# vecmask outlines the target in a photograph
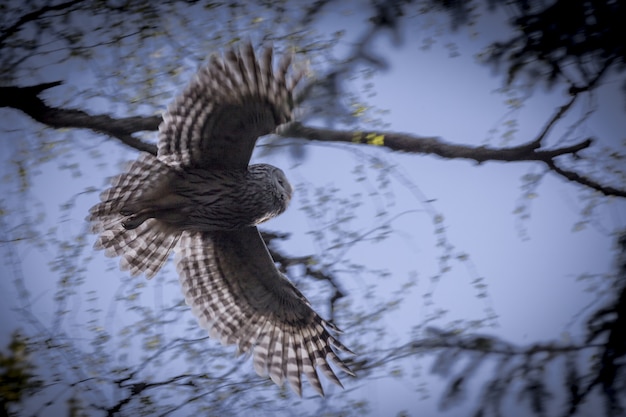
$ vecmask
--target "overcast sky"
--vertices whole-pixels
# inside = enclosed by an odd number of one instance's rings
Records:
[[[455,319],[479,320],[495,310],[494,326],[482,330],[519,344],[577,336],[584,317],[572,317],[595,298],[585,290],[589,282],[576,281],[582,273],[599,274],[611,271],[614,252],[614,231],[626,227],[626,204],[622,201],[610,201],[599,207],[593,223],[575,232],[589,192],[550,173],[544,178],[530,204],[530,217],[524,221],[513,211],[523,202],[528,202],[521,188],[523,175],[543,173],[545,167],[529,163],[484,163],[481,167],[472,162],[393,152],[373,147],[306,142],[307,156],[300,162],[289,156],[289,148],[261,157],[257,148],[253,159],[280,166],[297,189],[289,211],[264,225],[269,230],[292,233],[291,239],[280,246],[293,255],[323,254],[324,249],[308,232],[318,229],[325,219],[312,219],[303,208],[316,187],[337,188],[336,196],[348,198],[356,192],[366,196],[351,225],[362,233],[381,224],[375,212],[384,207],[394,235],[378,244],[362,243],[342,255],[352,262],[388,270],[392,276],[383,279],[373,274],[341,279],[350,301],[361,306],[367,302],[368,287],[378,284],[377,295],[389,297],[414,275],[418,286],[408,291],[404,303],[385,322],[390,339],[407,340],[410,328],[439,309],[448,309],[448,314],[434,324],[444,328]],[[443,138],[450,143],[503,146],[498,134],[488,140],[491,129],[500,127],[508,110],[505,96],[497,92],[503,81],[473,59],[476,52],[504,32],[495,20],[487,26],[478,26],[479,34],[473,37],[468,29],[442,37],[426,52],[419,47],[429,30],[417,27],[404,27],[404,43],[396,48],[387,36],[377,41],[375,52],[389,59],[390,69],[374,75],[374,106],[390,111],[385,117],[389,130]],[[90,166],[87,148],[67,162],[80,161],[83,176],[75,177],[55,160],[42,165],[28,196],[47,214],[39,230],[58,227],[66,238],[86,232],[85,215],[97,199],[97,193],[80,195],[71,211],[63,213],[59,207],[89,186],[103,189],[106,177],[119,172],[118,161],[136,158],[136,152],[111,141],[97,141],[110,162],[104,166]],[[48,270],[55,251],[30,245],[0,246],[6,260],[1,266],[0,316],[4,317],[0,334],[0,346],[6,346],[12,328],[27,326],[11,310],[20,302],[12,280],[21,272],[29,289],[34,312],[44,324],[52,319],[56,283]],[[371,416],[395,415],[403,409],[416,416],[463,415],[463,407],[444,412],[436,410],[443,380],[427,373],[431,358],[418,358],[401,363],[408,369],[423,366],[421,377],[412,377],[410,369],[402,379],[345,380],[348,388],[358,387],[350,396],[364,396],[371,401]],[[618,147],[626,129],[623,97],[615,82],[602,88],[597,100],[598,110],[571,138],[598,137],[603,145]],[[539,88],[514,116],[520,127],[510,145],[520,144],[536,136],[556,108],[568,100],[563,91]],[[82,291],[96,290],[101,308],[109,308],[119,287],[119,273],[110,270],[111,263],[98,251],[89,265],[89,281]],[[23,131],[36,132],[32,122],[14,110],[0,109],[1,125],[9,127],[3,135],[3,176],[21,147],[17,142]],[[348,34],[335,53],[338,58],[347,53],[351,40],[358,36],[366,15],[341,13],[340,5],[319,22],[319,31],[345,29]],[[443,216],[446,233],[455,255],[468,254],[470,262],[451,261],[452,270],[434,282],[439,266],[433,220],[434,213]],[[20,208],[14,179],[0,183],[3,207]],[[583,101],[549,137],[553,144],[587,108]],[[157,304],[180,293],[159,294],[153,280],[145,287],[144,301]],[[488,287],[486,298],[478,298],[471,282],[480,276]],[[350,332],[349,323],[337,323],[345,332],[342,339],[348,347],[361,336]],[[390,186],[376,189],[380,167],[389,171]],[[20,226],[20,218],[14,214],[2,218],[7,231]],[[322,400],[312,396],[299,405],[309,410],[322,406]],[[355,181],[354,170],[363,164],[367,181]],[[460,55],[451,59],[446,42],[455,42]],[[431,397],[423,400],[415,391],[425,384]],[[433,292],[432,305],[425,302],[424,294]],[[304,293],[314,301],[317,296],[308,292],[305,284]],[[72,318],[79,324],[84,317],[77,313]],[[85,304],[68,307],[83,311]],[[330,220],[336,213],[329,211],[324,215]],[[243,365],[253,373],[251,361]],[[367,198],[373,187],[377,195]],[[20,260],[17,267],[7,260]],[[343,401],[336,394],[331,401]],[[380,343],[373,337],[368,343]]]

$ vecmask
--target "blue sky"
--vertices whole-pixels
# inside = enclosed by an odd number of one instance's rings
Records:
[[[514,211],[526,199],[521,188],[523,175],[543,173],[544,167],[529,163],[486,163],[479,167],[473,162],[393,152],[371,147],[306,142],[307,157],[299,162],[289,156],[289,146],[261,158],[257,149],[254,159],[280,166],[297,189],[289,211],[266,224],[266,229],[293,233],[289,242],[280,244],[290,255],[335,255],[328,242],[316,241],[310,233],[332,221],[339,208],[330,206],[323,217],[314,220],[304,208],[315,188],[337,188],[336,196],[346,198],[357,192],[366,196],[350,226],[365,233],[391,218],[392,236],[378,244],[360,243],[344,254],[345,260],[389,271],[388,279],[370,272],[362,275],[338,272],[351,304],[362,307],[371,302],[371,292],[381,302],[414,277],[416,285],[407,292],[402,306],[384,319],[389,338],[381,342],[368,333],[365,342],[374,347],[406,340],[412,327],[442,308],[449,313],[432,324],[446,328],[456,320],[480,320],[491,308],[498,315],[493,327],[480,330],[522,344],[579,336],[583,316],[572,322],[572,317],[594,299],[594,294],[585,291],[590,281],[577,282],[578,275],[610,273],[614,254],[612,231],[626,227],[625,202],[605,199],[590,224],[581,231],[574,231],[589,192],[552,174],[546,175],[531,202],[530,218],[523,220]],[[389,59],[390,69],[373,76],[376,96],[370,100],[377,108],[390,110],[385,117],[389,130],[442,138],[451,143],[482,145],[492,128],[501,126],[502,117],[507,114],[506,97],[498,93],[502,80],[474,61],[474,54],[500,33],[496,23],[489,23],[475,38],[468,29],[439,38],[430,50],[423,52],[418,41],[430,33],[419,26],[404,28],[405,43],[396,48],[385,36],[377,41],[377,52]],[[108,156],[102,167],[92,167],[87,156],[90,145],[67,157],[67,162],[80,162],[83,176],[74,177],[71,170],[61,170],[57,161],[41,164],[29,194],[29,203],[46,214],[39,230],[57,227],[59,236],[69,238],[86,233],[85,214],[97,200],[97,193],[79,195],[73,208],[64,215],[58,207],[88,187],[104,188],[105,178],[120,171],[120,161],[136,158],[136,153],[112,141],[97,141],[100,151]],[[422,356],[397,364],[408,370],[403,378],[347,380],[350,397],[366,396],[371,402],[371,415],[396,415],[401,409],[420,416],[436,415],[442,380],[427,373],[433,358]],[[55,256],[55,247],[38,248],[31,245],[2,246],[2,254],[19,257],[21,270],[31,295],[34,313],[43,323],[51,321],[56,283],[51,277],[48,264]],[[597,97],[598,111],[575,133],[574,138],[597,136],[603,146],[618,148],[624,139],[623,99],[616,83],[609,83]],[[82,301],[70,306],[69,325],[78,335],[84,323],[88,289],[97,291],[99,307],[111,312],[122,275],[114,270],[117,261],[105,260],[103,253],[94,253],[90,262]],[[539,87],[514,116],[520,127],[510,145],[520,144],[535,136],[556,108],[568,99],[558,87],[549,92]],[[5,346],[11,330],[22,324],[11,309],[16,306],[15,271],[7,261],[1,265],[0,315],[9,318],[2,321],[0,346]],[[10,126],[4,137],[3,174],[8,171],[7,161],[19,154],[20,145],[14,141],[25,130],[33,133],[39,127],[13,110],[1,109],[2,126]],[[345,29],[347,34],[335,53],[340,57],[359,33],[365,15],[328,12],[319,23],[319,31]],[[433,220],[434,215],[440,215],[454,255],[468,254],[470,262],[451,261],[452,269],[435,282],[432,278],[440,273]],[[155,307],[181,296],[157,278],[141,289],[141,301]],[[2,182],[3,206],[17,209],[25,202],[14,198],[14,180]],[[550,137],[551,144],[588,108],[582,102]],[[301,288],[322,314],[317,285],[300,282]],[[341,323],[344,344],[356,343],[362,335],[351,333],[349,323]],[[478,299],[471,281],[483,277],[489,296]],[[390,185],[382,188],[376,179],[381,167],[389,171]],[[20,218],[12,214],[3,219],[6,230],[20,227]],[[303,409],[312,410],[324,405],[321,399],[305,399]],[[446,42],[458,44],[460,57],[450,58]],[[114,323],[103,321],[116,328],[127,320],[119,307]],[[352,172],[362,164],[367,180],[357,182]],[[421,400],[418,391],[425,384],[431,397]],[[458,415],[464,408],[455,408],[440,415]],[[421,368],[420,377],[411,376],[414,366]],[[387,211],[387,217],[375,217],[381,207]],[[502,146],[497,135],[487,144]],[[427,303],[423,295],[432,292],[432,304]],[[89,133],[73,132],[75,141]],[[330,401],[343,401],[341,394],[333,396]],[[243,367],[253,373],[250,361]]]

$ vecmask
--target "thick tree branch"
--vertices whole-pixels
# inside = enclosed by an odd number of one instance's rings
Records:
[[[313,140],[332,142],[343,142],[383,146],[392,150],[412,153],[431,154],[448,159],[470,159],[480,163],[488,161],[502,161],[506,162],[523,161],[541,161],[545,159],[551,159],[559,155],[570,154],[580,151],[590,146],[592,141],[588,139],[578,144],[564,148],[549,150],[538,150],[538,144],[534,142],[514,147],[504,148],[492,148],[484,146],[472,146],[447,143],[437,137],[426,137],[403,133],[388,132],[333,130],[305,126],[298,123],[293,123],[280,133],[284,136],[297,137]]]
[[[488,161],[517,162],[537,161],[545,163],[551,170],[569,180],[601,192],[606,195],[626,197],[626,190],[622,190],[611,187],[607,187],[577,173],[564,170],[555,165],[555,158],[564,155],[574,155],[581,151],[590,147],[593,141],[589,138],[573,145],[554,149],[539,149],[541,141],[534,140],[528,143],[513,147],[503,148],[494,148],[483,146],[473,146],[453,144],[444,141],[437,137],[424,137],[404,133],[365,131],[332,130],[307,126],[297,123],[292,123],[279,133],[284,136],[298,137],[310,140],[333,142],[342,142],[382,146],[392,150],[413,153],[436,155],[448,159],[469,159],[481,163]]]
[[[156,131],[162,117],[156,116],[147,117],[138,116],[123,118],[114,118],[106,114],[96,115],[91,115],[81,110],[60,108],[48,106],[38,95],[45,90],[59,85],[63,83],[59,81],[26,87],[0,87],[0,107],[11,107],[22,111],[38,122],[54,128],[85,128],[117,138],[123,143],[138,150],[156,154],[156,145],[145,142],[131,135],[141,131]]]
[[[307,126],[294,122],[279,130],[279,134],[288,137],[297,137],[311,140],[331,142],[343,142],[385,147],[392,150],[413,153],[436,155],[448,159],[469,159],[481,163],[488,161],[517,162],[528,161],[544,162],[550,170],[567,179],[607,195],[626,197],[626,191],[603,185],[578,173],[560,168],[556,163],[556,158],[563,155],[575,155],[579,152],[590,147],[593,142],[591,138],[569,146],[553,149],[541,149],[541,138],[515,147],[501,148],[452,144],[444,141],[437,137],[423,137],[405,133],[366,131],[332,130]],[[108,135],[137,150],[156,154],[157,149],[155,144],[145,142],[132,135],[142,131],[156,131],[161,121],[160,116],[137,116],[122,118],[114,118],[106,114],[92,115],[81,110],[60,108],[48,106],[38,95],[45,90],[60,85],[62,82],[51,82],[28,87],[0,87],[0,107],[11,107],[22,111],[37,121],[53,128],[84,128]],[[569,103],[560,109],[559,114],[569,107]]]

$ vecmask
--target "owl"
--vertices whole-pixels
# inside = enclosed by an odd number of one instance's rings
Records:
[[[292,120],[294,105],[293,93],[303,74],[293,70],[289,53],[275,67],[272,48],[267,48],[258,59],[250,43],[241,48],[228,50],[223,56],[214,55],[164,113],[159,130],[157,155],[142,153],[101,195],[101,202],[92,208],[87,219],[98,236],[95,247],[111,257],[121,257],[120,267],[134,275],[154,276],[167,261],[171,252],[176,252],[175,262],[184,297],[201,326],[225,345],[236,345],[237,352],[252,355],[255,371],[280,385],[286,380],[298,395],[302,395],[302,374],[321,396],[324,392],[318,374],[319,369],[333,382],[342,385],[328,361],[349,375],[355,375],[337,355],[339,351],[353,353],[331,334],[338,329],[319,316],[305,297],[276,267],[257,229],[257,225],[282,213],[290,202],[293,190],[283,171],[268,164],[248,165],[257,137],[274,132],[278,126]]]

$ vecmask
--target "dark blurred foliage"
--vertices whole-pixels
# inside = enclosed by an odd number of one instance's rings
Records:
[[[605,408],[608,415],[620,416],[626,413],[626,402],[624,398],[626,394],[626,233],[622,233],[618,240],[619,255],[616,264],[619,271],[615,291],[616,297],[604,307],[595,312],[587,323],[588,334],[586,343],[604,343],[598,363],[598,372],[585,389],[572,396],[572,406],[576,407],[588,392],[595,387],[599,387],[605,395]]]
[[[11,407],[21,403],[23,399],[28,397],[35,390],[42,386],[42,382],[35,377],[35,367],[29,360],[29,341],[18,333],[14,333],[8,346],[8,352],[0,352],[0,417],[13,415],[9,411]]]
[[[626,45],[626,3],[622,1],[584,0],[560,0],[547,7],[542,7],[543,1],[520,1],[515,3],[500,1],[500,3],[508,3],[507,7],[513,10],[513,23],[517,29],[518,35],[507,41],[494,44],[492,58],[494,62],[507,62],[509,80],[513,80],[521,70],[526,70],[533,77],[540,77],[550,85],[561,79],[566,79],[574,85],[584,86],[593,81],[597,74],[614,63],[618,71],[623,71]]]
[[[559,81],[569,82],[574,90],[587,88],[591,84],[610,67],[623,73],[626,51],[626,2],[615,0],[559,0],[555,1],[533,0],[485,0],[490,10],[505,10],[514,29],[513,36],[493,44],[487,61],[495,66],[507,72],[509,83],[522,74],[527,75],[533,82],[544,82],[548,87]],[[434,4],[450,14],[453,29],[472,20],[477,0],[468,1],[454,0],[432,0]]]
[[[586,321],[585,328],[586,336],[582,339],[575,338],[570,342],[556,341],[534,343],[526,346],[519,346],[493,335],[448,332],[442,329],[430,328],[430,338],[414,343],[412,349],[429,348],[436,352],[436,360],[431,371],[447,380],[447,387],[440,401],[441,409],[447,410],[462,403],[475,383],[474,379],[481,369],[493,360],[496,364],[493,373],[483,384],[479,394],[480,400],[472,415],[477,417],[506,415],[507,398],[515,398],[536,416],[578,416],[582,406],[597,394],[603,403],[603,410],[598,409],[595,415],[624,416],[626,411],[626,301],[626,231],[617,240],[618,252],[617,271],[613,278],[612,288],[613,296]],[[564,402],[557,406],[559,385],[565,394]]]

